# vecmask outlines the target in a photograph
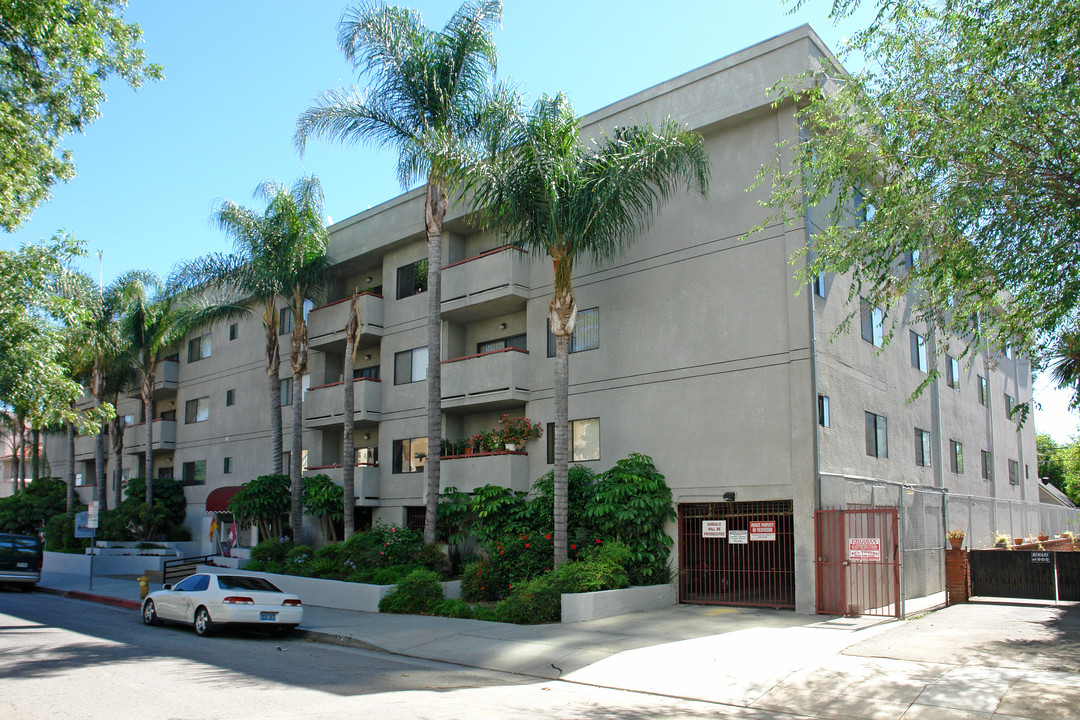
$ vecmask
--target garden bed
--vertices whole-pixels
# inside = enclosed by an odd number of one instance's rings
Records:
[[[598,619],[669,606],[677,604],[676,588],[673,584],[667,583],[662,585],[642,586],[633,586],[628,588],[561,595],[561,622],[567,623]]]

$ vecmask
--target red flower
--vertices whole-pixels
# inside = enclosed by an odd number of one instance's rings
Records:
[[[601,544],[601,539],[598,538],[595,540],[596,544]]]
[[[504,551],[500,550],[500,555],[503,555],[504,553]]]
[[[572,549],[576,549],[576,545],[575,544],[571,544],[570,547]]]
[[[545,534],[545,539],[551,540],[551,534]]]
[[[527,543],[525,545],[526,548],[529,548],[531,544]]]

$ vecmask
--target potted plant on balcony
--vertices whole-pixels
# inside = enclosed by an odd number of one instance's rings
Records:
[[[497,442],[507,450],[512,452],[525,445],[528,440],[539,439],[542,435],[542,426],[540,422],[532,423],[527,417],[511,417],[505,413],[500,420],[499,427],[495,432]]]
[[[947,536],[952,550],[958,550],[962,548],[963,541],[965,537],[965,532],[961,529],[957,528],[957,529],[948,531]]]

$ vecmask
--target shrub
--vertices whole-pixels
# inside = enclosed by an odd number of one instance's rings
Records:
[[[254,562],[266,563],[265,561],[284,562],[286,555],[293,546],[291,542],[283,542],[275,538],[270,538],[259,543],[253,548],[250,554],[250,559]]]
[[[487,584],[487,560],[480,559],[466,564],[462,569],[461,578],[463,599],[473,602],[497,599],[494,584],[489,591]]]
[[[396,585],[396,589],[381,599],[379,605],[380,612],[404,614],[431,614],[435,606],[443,600],[443,592],[436,573],[426,569],[416,569]]]
[[[430,543],[422,546],[417,556],[418,562],[426,568],[444,577],[448,575],[449,571],[449,560],[442,544],[438,543]]]
[[[623,588],[629,586],[629,577],[621,559],[629,560],[629,550],[618,541],[598,546],[581,560],[565,563],[555,574],[555,581],[561,592],[568,593],[591,592]]]
[[[499,621],[520,624],[536,624],[548,622],[558,622],[561,618],[561,594],[550,575],[534,578],[515,588],[513,594],[498,603],[495,609],[495,616]]]
[[[74,538],[75,512],[71,512],[53,516],[46,524],[46,549],[50,551],[78,554],[83,554],[85,549],[89,546],[89,539]]]
[[[66,483],[58,478],[41,478],[27,484],[25,490],[0,499],[0,532],[34,535],[38,533],[43,523],[56,516],[66,514]]]
[[[433,606],[431,614],[443,617],[447,617],[463,619],[472,619],[474,616],[474,608],[465,601],[458,599],[444,599]]]

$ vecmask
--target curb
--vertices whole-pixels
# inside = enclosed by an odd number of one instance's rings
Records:
[[[135,601],[120,599],[108,596],[86,592],[70,590],[63,590],[41,586],[37,586],[37,590],[43,592],[60,596],[65,598],[89,601],[130,610],[141,610],[141,603]]]
[[[398,654],[376,645],[351,636],[312,630],[307,630],[300,627],[291,632],[292,637],[310,642],[314,642],[390,654]]]

